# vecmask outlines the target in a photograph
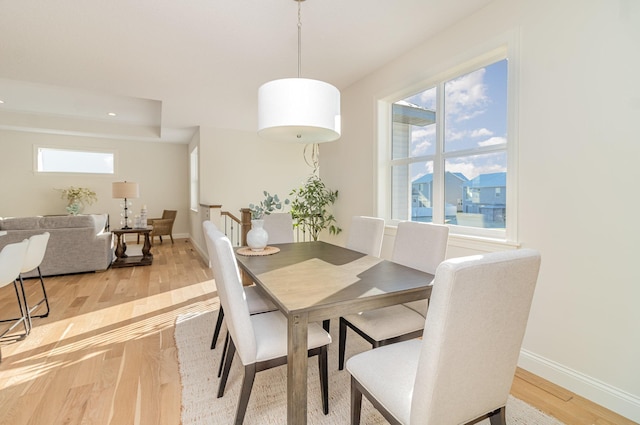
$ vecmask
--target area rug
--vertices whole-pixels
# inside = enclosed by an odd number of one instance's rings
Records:
[[[211,351],[210,345],[218,310],[211,312],[180,315],[176,321],[175,334],[182,388],[182,425],[224,425],[233,423],[243,374],[240,362],[236,357],[232,367],[224,396],[216,399],[218,384],[217,372],[226,330],[223,326],[218,347]],[[313,425],[341,425],[349,423],[350,398],[350,374],[345,370],[337,371],[337,326],[332,323],[332,343],[329,350],[329,400],[330,414],[325,416],[322,412],[317,357],[309,360],[308,394],[308,424]],[[286,365],[277,368],[257,373],[244,422],[245,425],[286,424]],[[562,423],[520,400],[510,396],[507,406],[507,423],[521,425],[562,425]],[[367,400],[363,397],[361,425],[375,425],[388,423],[371,405]],[[351,333],[347,340],[347,357],[371,348],[363,339]],[[484,420],[480,425],[489,425],[489,420]]]

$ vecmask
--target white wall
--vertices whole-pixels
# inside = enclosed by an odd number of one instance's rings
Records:
[[[141,206],[146,203],[149,217],[159,217],[164,209],[176,209],[178,213],[174,227],[174,236],[189,236],[188,191],[188,158],[187,145],[181,144],[144,142],[34,133],[0,130],[0,217],[57,214],[66,214],[66,202],[54,188],[87,187],[96,192],[98,201],[85,209],[85,213],[109,213],[112,227],[120,228],[120,200],[112,199],[111,184],[115,181],[134,181],[139,183],[140,198],[132,200],[131,216],[139,213]],[[116,175],[105,176],[93,175],[39,175],[33,171],[34,145],[81,148],[102,148],[117,150],[117,166]]]
[[[335,209],[339,222],[347,223],[352,214],[376,214],[375,170],[376,130],[375,100],[415,84],[502,36],[515,33],[519,42],[520,68],[518,87],[519,104],[513,106],[519,115],[519,158],[518,200],[519,240],[522,247],[534,247],[542,252],[542,266],[520,362],[521,366],[640,423],[640,307],[640,268],[636,267],[640,233],[635,225],[635,189],[639,176],[636,163],[640,155],[639,125],[640,117],[640,3],[629,0],[498,0],[474,15],[452,27],[342,92],[343,137],[336,143],[321,145],[321,173],[327,184],[339,189],[341,198]],[[467,242],[449,248],[449,257],[493,249],[490,245],[475,246]]]
[[[205,127],[201,127],[197,141],[192,141],[191,146],[199,145],[199,156],[200,204],[222,205],[222,211],[228,211],[240,219],[240,209],[248,207],[250,203],[256,204],[264,199],[263,190],[273,195],[277,194],[282,201],[286,198],[292,199],[289,192],[303,183],[313,171],[304,161],[302,145],[268,142],[258,137],[257,132]],[[201,233],[201,221],[192,226],[195,243],[203,250],[204,242]],[[203,215],[201,211],[196,220],[201,220]]]

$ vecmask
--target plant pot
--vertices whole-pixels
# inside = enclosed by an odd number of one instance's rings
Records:
[[[267,246],[268,236],[267,232],[263,229],[264,220],[260,219],[252,220],[251,219],[252,227],[247,234],[247,244],[252,251],[261,251]]]

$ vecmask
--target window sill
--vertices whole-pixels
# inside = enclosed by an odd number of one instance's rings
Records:
[[[453,247],[477,250],[481,251],[490,252],[518,249],[521,245],[515,242],[485,237],[467,235],[457,234],[453,234],[449,233],[449,245]]]
[[[519,243],[502,239],[480,236],[469,235],[453,233],[449,232],[449,247],[485,252],[493,252],[497,251],[518,249],[520,247]],[[385,228],[385,234],[395,238],[397,230],[397,226],[387,225]]]

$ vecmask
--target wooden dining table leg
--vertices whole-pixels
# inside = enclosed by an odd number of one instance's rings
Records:
[[[305,314],[295,314],[288,317],[288,363],[287,386],[287,424],[292,425],[307,425],[307,375],[308,353],[308,316]]]

